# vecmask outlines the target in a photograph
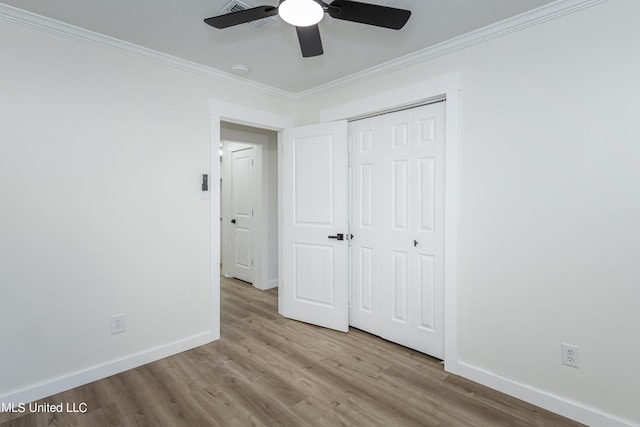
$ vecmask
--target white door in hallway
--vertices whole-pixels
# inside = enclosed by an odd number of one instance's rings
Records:
[[[231,264],[228,269],[230,275],[250,283],[254,283],[254,260],[252,240],[252,234],[254,215],[254,206],[256,186],[255,147],[231,150],[231,222],[232,230],[231,249],[232,257]]]
[[[348,178],[347,121],[341,121],[324,124],[288,129],[283,132],[282,157],[282,269],[280,311],[284,316],[309,323],[342,331],[348,331]]]

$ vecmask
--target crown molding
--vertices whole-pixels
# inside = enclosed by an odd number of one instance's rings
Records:
[[[367,69],[306,90],[295,93],[276,88],[262,83],[240,78],[222,71],[124,41],[40,15],[0,3],[0,18],[83,42],[108,48],[124,54],[135,56],[151,62],[178,69],[204,77],[233,82],[251,89],[292,102],[299,102],[328,91],[346,87],[357,82],[369,80],[401,68],[421,63],[495,39],[604,2],[609,0],[559,0],[443,42],[375,66]]]
[[[421,63],[495,39],[542,23],[607,1],[609,0],[559,0],[524,13],[506,19],[460,36],[375,66],[295,94],[297,101],[305,100],[322,93],[346,87],[357,82],[362,82],[405,67]]]
[[[293,93],[247,79],[243,79],[216,69],[189,61],[102,34],[8,5],[0,3],[0,19],[10,21],[78,41],[111,49],[124,54],[140,58],[147,61],[177,69],[208,78],[232,82],[272,96],[295,102],[297,98]]]

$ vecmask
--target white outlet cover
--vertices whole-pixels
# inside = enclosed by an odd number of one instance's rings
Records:
[[[126,328],[126,318],[125,314],[118,314],[111,316],[111,335],[120,333],[125,332]]]
[[[580,369],[580,358],[579,347],[571,344],[563,343],[561,344],[562,356],[562,364],[568,366]]]

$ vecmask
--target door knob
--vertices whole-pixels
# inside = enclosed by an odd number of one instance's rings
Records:
[[[330,239],[344,240],[344,235],[343,233],[339,233],[333,236],[328,236],[329,240]]]
[[[236,223],[236,219],[231,219],[231,223],[235,224]]]

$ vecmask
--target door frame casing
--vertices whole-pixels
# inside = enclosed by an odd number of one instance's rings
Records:
[[[444,197],[445,211],[444,286],[444,362],[445,370],[454,374],[458,373],[459,329],[459,259],[459,238],[458,234],[459,224],[459,118],[461,85],[462,77],[460,72],[454,72],[443,76],[363,98],[320,111],[320,121],[348,120],[382,113],[418,105],[442,97],[446,98],[445,109],[445,193]]]
[[[247,107],[215,100],[209,100],[210,132],[210,174],[212,183],[219,183],[221,170],[219,156],[219,150],[221,138],[220,131],[222,121],[274,131],[278,133],[278,147],[281,143],[281,131],[286,128],[293,127],[293,118]],[[220,228],[219,224],[220,212],[220,185],[212,185],[210,203],[210,313],[209,326],[213,340],[220,339]],[[260,280],[263,284],[268,282],[267,268],[263,268],[263,260],[257,255],[254,266],[256,276],[261,275]],[[280,188],[280,176],[278,172],[278,188]],[[280,193],[277,200],[280,206]]]

